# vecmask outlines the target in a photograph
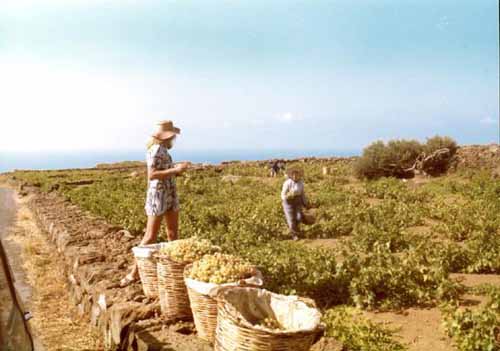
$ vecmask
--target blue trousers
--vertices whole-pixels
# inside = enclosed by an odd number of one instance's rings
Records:
[[[298,227],[302,220],[302,208],[303,206],[301,201],[290,201],[284,200],[282,203],[286,221],[291,232],[294,234],[298,232]]]

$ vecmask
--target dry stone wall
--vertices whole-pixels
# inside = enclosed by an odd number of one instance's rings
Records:
[[[113,350],[145,350],[162,349],[157,345],[160,341],[156,338],[156,344],[144,340],[143,335],[150,335],[149,330],[159,330],[166,324],[159,315],[159,301],[149,299],[144,295],[140,284],[136,283],[124,288],[119,288],[119,282],[133,262],[131,248],[141,241],[120,228],[114,227],[99,219],[91,217],[76,206],[72,205],[53,193],[46,194],[35,191],[35,195],[30,202],[30,206],[39,224],[60,255],[69,283],[71,299],[75,306],[75,314],[85,319],[101,331],[106,347]]]

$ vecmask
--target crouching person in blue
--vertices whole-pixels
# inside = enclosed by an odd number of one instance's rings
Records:
[[[284,183],[282,188],[281,197],[286,220],[293,240],[298,240],[299,226],[303,219],[303,208],[307,206],[307,199],[304,191],[303,172],[301,169],[293,168],[287,171],[287,179]]]

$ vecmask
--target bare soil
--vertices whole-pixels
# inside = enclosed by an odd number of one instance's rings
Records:
[[[494,285],[500,287],[500,275],[490,274],[464,274],[461,273],[457,274],[451,274],[451,277],[460,281],[464,285],[468,287],[473,287],[484,284],[489,284]]]
[[[425,351],[429,350],[452,351],[454,350],[452,341],[445,333],[442,323],[442,316],[438,308],[426,309],[418,309],[412,308],[400,313],[389,312],[377,313],[372,313],[366,312],[365,315],[369,318],[374,321],[388,324],[390,327],[399,329],[396,335],[400,337],[400,341],[407,345],[411,351]]]
[[[17,211],[13,228],[6,240],[10,247],[16,247],[14,251],[9,252],[10,260],[15,272],[23,272],[16,277],[16,287],[27,309],[32,313],[33,317],[29,323],[35,338],[35,350],[99,350],[103,349],[100,337],[90,326],[87,321],[77,318],[69,299],[67,284],[58,255],[36,225],[32,213],[26,205],[28,198],[16,201]]]

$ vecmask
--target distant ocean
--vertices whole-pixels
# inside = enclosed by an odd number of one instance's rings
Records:
[[[0,173],[11,171],[15,169],[53,169],[84,168],[93,167],[97,164],[102,163],[110,163],[124,161],[143,161],[145,158],[145,151],[134,150],[136,151],[95,151],[73,152],[4,152],[0,151]],[[303,157],[328,157],[335,156],[339,157],[360,155],[360,151],[354,150],[350,151],[344,150],[310,150],[306,151],[294,150],[257,150],[251,151],[235,150],[223,151],[219,150],[215,151],[202,151],[172,150],[171,153],[174,161],[190,161],[194,163],[204,163],[217,164],[223,161],[236,160],[265,160],[275,158],[284,158],[289,159]]]

